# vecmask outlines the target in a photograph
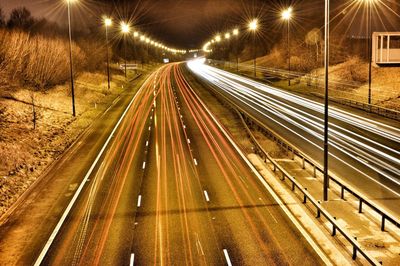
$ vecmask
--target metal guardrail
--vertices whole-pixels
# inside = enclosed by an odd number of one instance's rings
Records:
[[[381,216],[381,231],[385,231],[385,222],[388,221],[390,222],[398,228],[400,228],[400,222],[397,218],[390,214],[386,212],[381,208],[361,195],[361,193],[357,191],[349,185],[343,181],[336,177],[329,175],[329,181],[332,181],[336,184],[341,188],[341,199],[344,199],[345,192],[348,192],[359,200],[359,213],[362,213],[362,209],[363,203],[369,207]],[[263,124],[251,115],[247,113],[243,110],[241,110],[242,114],[249,118],[252,122],[256,124],[261,130],[273,137],[275,141],[283,146],[295,156],[299,157],[302,161],[302,167],[305,168],[305,163],[309,163],[314,169],[314,177],[316,177],[318,171],[323,174],[323,167],[306,155],[298,148],[280,136],[272,130],[268,128]],[[221,96],[238,110],[241,108],[237,106],[228,99],[222,95]]]
[[[316,85],[323,88],[324,80],[324,76],[313,73],[298,72],[293,70],[289,71],[290,70],[262,66],[258,65],[256,68],[258,72],[265,75],[266,74],[270,75],[274,77],[282,79],[286,79],[290,77],[292,79],[305,79],[308,84],[314,83]],[[354,88],[361,87],[362,83],[354,81],[345,81],[337,79],[330,79],[330,84],[334,85],[337,87],[350,87]],[[213,60],[209,59],[207,63],[217,65],[224,67],[228,66],[227,67],[232,69],[236,69],[236,63],[232,64],[231,62],[227,61],[223,61]],[[238,64],[239,71],[244,69],[253,73],[253,64],[242,63]]]
[[[334,102],[362,110],[392,119],[400,121],[400,111],[395,110],[378,106],[349,99],[341,97],[334,97],[330,96],[329,99]],[[314,74],[298,72],[272,68],[264,67],[257,67],[257,69],[263,73],[267,73],[281,79],[286,79],[290,77],[292,79],[305,79],[307,84],[310,85],[311,83],[316,84],[321,87],[323,83],[323,78],[319,76]],[[351,82],[349,81],[345,82],[336,80],[332,80],[329,82],[338,87],[349,87],[356,88],[361,86],[362,84],[358,82]],[[225,66],[225,61],[220,61],[212,60],[208,62],[217,66]],[[252,66],[242,63],[240,63],[239,68],[250,70]],[[319,93],[311,92],[313,93],[309,93],[320,98],[324,96]],[[260,81],[264,82],[269,81],[259,78],[254,78]],[[255,79],[242,73],[240,74],[250,78]]]
[[[291,144],[288,141],[281,137],[272,130],[266,127],[262,123],[235,104],[226,97],[216,90],[211,86],[213,90],[213,94],[218,98],[229,105],[233,110],[240,112],[242,119],[244,115],[251,123],[256,124],[263,133],[267,133],[279,144],[287,150],[292,152],[293,157],[298,156],[302,161],[302,166],[304,170],[305,164],[309,163],[314,169],[313,173],[315,178],[317,175],[317,170],[321,173],[323,173],[323,167],[303,153],[300,149]],[[329,175],[329,181],[332,181],[336,184],[341,188],[341,199],[345,199],[345,192],[349,193],[359,200],[359,213],[362,213],[363,205],[365,204],[381,216],[381,231],[385,231],[385,225],[386,221],[388,221],[398,228],[400,228],[400,222],[397,218],[385,211],[374,203],[370,201],[361,195],[361,193],[357,191],[349,185],[343,181],[336,177]],[[305,192],[305,197],[309,198],[311,194],[306,194],[309,192]],[[196,78],[199,82],[204,84],[204,81],[198,78]],[[290,176],[286,171],[282,172],[286,176]],[[337,225],[332,225],[334,229]],[[208,83],[204,86],[210,86]],[[284,170],[281,166],[279,169]],[[296,187],[298,186],[295,184],[293,185]]]
[[[352,100],[343,98],[334,97],[330,98],[330,100],[341,104],[346,105],[369,112],[400,121],[400,112],[395,110],[382,107],[376,105],[372,105]]]
[[[357,252],[363,255],[364,258],[372,265],[381,265],[381,263],[379,262],[365,251],[361,246],[356,237],[351,236],[349,232],[340,226],[335,217],[329,214],[330,213],[321,206],[320,201],[317,201],[302,185],[281,166],[263,149],[256,139],[247,125],[244,119],[242,114],[237,109],[233,107],[239,115],[248,135],[255,146],[255,152],[261,155],[265,162],[269,161],[273,166],[273,171],[276,172],[277,170],[282,173],[281,179],[283,182],[286,178],[290,180],[292,184],[292,191],[295,191],[296,187],[303,195],[303,201],[304,205],[308,200],[316,209],[316,218],[323,216],[329,221],[332,227],[331,235],[336,236],[337,231],[341,233],[344,238],[353,246],[352,257],[354,261],[357,257]]]
[[[132,70],[133,69],[138,69],[138,64],[126,64],[126,69]],[[125,64],[120,64],[119,67],[122,71],[123,70],[125,69]]]

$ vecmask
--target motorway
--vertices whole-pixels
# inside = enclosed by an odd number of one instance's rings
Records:
[[[65,186],[64,194],[51,197],[46,204],[37,204],[31,201],[45,201],[47,193],[41,193],[45,188],[35,193],[36,197],[25,202],[20,210],[0,227],[0,245],[12,258],[0,262],[9,264],[36,265],[194,265],[319,265],[324,263],[310,244],[283,211],[239,153],[186,81],[180,64],[168,64],[155,71],[141,87],[116,123],[103,119],[113,125],[111,129],[103,124],[104,132],[110,132],[108,136],[98,136],[100,144],[78,147],[79,155],[85,169],[69,169],[68,174],[73,183]],[[23,247],[13,249],[7,245],[23,228],[29,220],[36,221],[34,232],[27,232]],[[53,169],[61,174],[72,158],[68,157]],[[50,187],[59,181],[55,179],[46,185]],[[29,213],[33,204],[35,213]]]
[[[366,114],[332,106],[329,115],[329,167],[330,174],[337,176],[366,195],[397,217],[400,217],[400,123],[387,120],[382,122]],[[232,103],[239,109],[258,121],[312,158],[316,162],[323,166],[323,105],[316,101],[282,90],[206,65],[200,60],[195,60],[188,63],[189,69],[198,77],[208,84],[217,93]]]

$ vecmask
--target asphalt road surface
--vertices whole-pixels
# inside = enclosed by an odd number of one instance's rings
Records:
[[[8,250],[7,255],[19,257],[14,261],[9,258],[10,263],[24,265],[35,264],[50,265],[200,265],[319,265],[323,263],[312,247],[292,223],[228,140],[186,81],[179,64],[168,64],[153,73],[138,92],[120,118],[114,120],[109,126],[102,124],[109,135],[98,135],[98,144],[93,137],[91,145],[77,148],[84,169],[79,169],[79,162],[74,162],[68,173],[77,180],[65,188],[65,193],[53,198],[45,204],[46,193],[37,192],[36,199],[42,204],[33,204],[35,213],[27,214],[29,203],[0,228],[2,252]],[[30,216],[37,224],[35,232],[28,233],[22,248],[12,249],[7,244],[20,228],[17,223],[28,223]],[[68,169],[68,157],[57,167],[49,175]],[[57,183],[57,177],[51,181]],[[92,153],[91,148],[98,152]]]
[[[330,110],[329,117],[329,169],[330,173],[339,177],[382,206],[397,217],[400,217],[400,123],[388,120],[371,118],[371,115],[333,106]],[[259,82],[206,65],[200,59],[188,63],[189,69],[198,77],[210,85],[210,88],[233,103],[240,109],[269,128],[308,155],[322,166],[323,164],[323,104],[298,95],[263,84]]]

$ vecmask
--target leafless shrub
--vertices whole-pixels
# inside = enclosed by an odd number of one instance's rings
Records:
[[[59,84],[67,80],[69,76],[69,58],[68,53],[69,49],[68,42],[59,38],[49,38],[38,35],[32,36],[26,32],[18,31],[12,31],[0,30],[0,73],[9,77],[10,80],[31,85],[37,88],[45,88],[52,85]],[[75,66],[77,70],[82,69],[85,56],[81,49],[77,45],[73,44],[73,54]]]
[[[84,67],[86,71],[96,71],[101,69],[106,61],[106,55],[107,51],[106,49],[106,45],[99,42],[95,40],[82,39],[78,41],[78,44],[80,48],[84,53],[86,57],[85,58]],[[109,56],[112,57],[111,50],[110,48],[109,52],[110,52]]]

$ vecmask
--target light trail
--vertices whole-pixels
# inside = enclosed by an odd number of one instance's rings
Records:
[[[311,100],[234,74],[205,65],[199,60],[189,61],[188,66],[192,72],[211,83],[218,93],[222,94],[235,102],[239,107],[264,121],[269,121],[276,126],[286,130],[284,137],[297,142],[307,143],[318,150],[322,150],[323,126],[323,105]],[[384,177],[398,186],[400,185],[400,129],[396,127],[336,108],[331,106],[329,129],[330,138],[329,143],[332,148],[330,155],[350,168],[378,183],[398,195],[394,190],[375,178],[369,173],[354,167],[346,157],[358,162],[370,171]],[[315,153],[310,156],[320,162],[321,155]],[[337,174],[336,168],[332,173]]]

